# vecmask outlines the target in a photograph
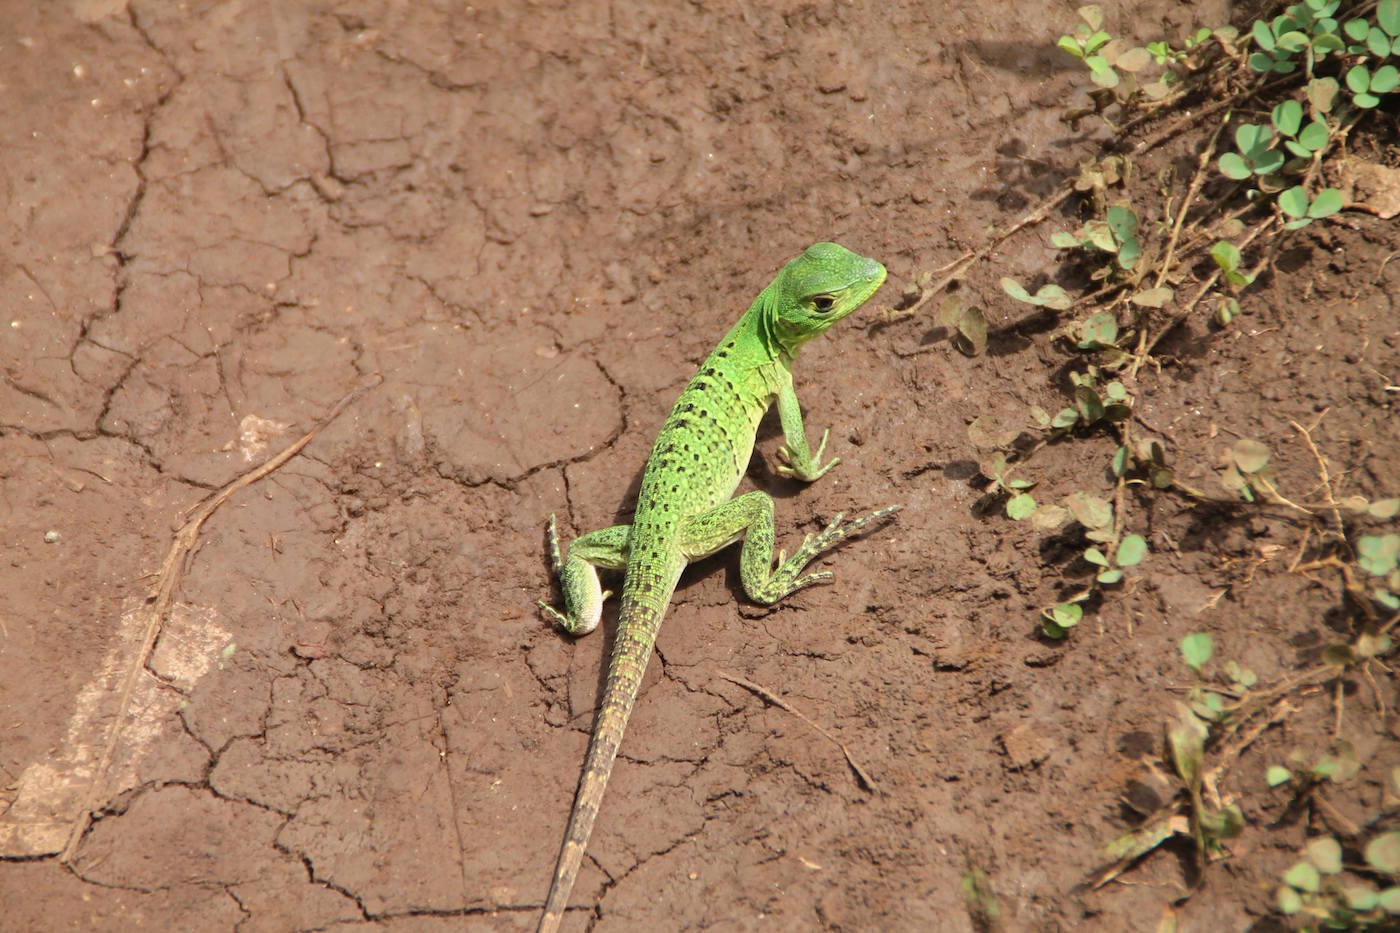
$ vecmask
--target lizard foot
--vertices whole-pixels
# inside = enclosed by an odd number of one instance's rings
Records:
[[[830,571],[820,571],[801,576],[802,570],[813,560],[823,553],[836,547],[851,536],[859,534],[892,516],[899,506],[892,504],[843,525],[844,515],[838,513],[824,530],[814,535],[806,535],[801,545],[790,558],[785,558],[783,551],[779,552],[778,566],[759,595],[759,601],[770,604],[806,586],[830,582],[834,576]]]

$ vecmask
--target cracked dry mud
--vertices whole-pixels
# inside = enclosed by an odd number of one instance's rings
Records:
[[[1333,595],[1259,556],[1297,545],[1297,528],[1274,512],[1211,514],[1162,497],[1136,513],[1155,550],[1132,584],[1059,646],[1036,638],[1035,611],[1058,594],[1066,555],[985,507],[965,429],[972,416],[1054,404],[1065,383],[1046,331],[996,289],[997,275],[1042,276],[1056,259],[1040,234],[1017,238],[964,286],[1005,328],[985,357],[959,357],[926,318],[884,325],[878,315],[919,271],[944,265],[1053,189],[1090,145],[1058,120],[1084,82],[1052,44],[1072,12],[1026,4],[665,4],[174,3],[11,0],[0,28],[0,162],[7,226],[0,262],[0,568],[0,927],[7,929],[529,929],[542,901],[578,774],[609,639],[562,639],[532,609],[550,590],[541,529],[553,510],[568,533],[626,518],[652,436],[691,370],[784,260],[817,239],[837,239],[887,263],[892,281],[869,308],[803,354],[796,377],[812,429],[831,424],[839,469],[806,489],[771,473],[775,429],[766,427],[747,483],[774,493],[787,546],[836,512],[903,502],[898,522],[825,560],[837,578],[766,611],[743,602],[732,552],[689,571],[667,617],[577,889],[569,929],[971,930],[958,885],[967,858],[987,872],[1013,929],[1145,927],[1184,889],[1182,862],[1164,853],[1097,894],[1072,891],[1124,824],[1118,797],[1142,760],[1161,753],[1161,712],[1187,680],[1174,645],[1197,628],[1267,680],[1325,641]],[[1356,216],[1298,237],[1234,331],[1213,335],[1195,321],[1163,349],[1172,365],[1142,385],[1142,415],[1171,434],[1182,469],[1200,486],[1233,435],[1280,438],[1329,409],[1314,435],[1358,493],[1395,495],[1399,277],[1394,226]],[[296,458],[225,504],[204,527],[168,620],[136,687],[90,828],[67,866],[56,858],[89,788],[148,609],[147,590],[189,508],[299,436],[373,372],[384,377]],[[1261,815],[1256,792],[1236,857],[1183,906],[1183,929],[1242,929],[1258,919],[1307,827]],[[1332,712],[1313,699],[1282,739],[1270,734],[1235,769],[1237,793],[1292,746],[1325,743]],[[860,790],[835,745],[716,673],[720,669],[764,685],[832,731],[876,778],[878,794]],[[1062,494],[1110,451],[1105,440],[1048,449],[1036,465],[1046,495]],[[1134,16],[1153,35],[1225,19],[1226,7],[1150,0]],[[1346,727],[1375,775],[1397,762],[1396,741],[1355,699]],[[1315,466],[1304,448],[1276,445],[1280,486],[1315,493]]]

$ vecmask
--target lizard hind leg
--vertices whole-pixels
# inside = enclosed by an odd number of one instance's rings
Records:
[[[612,593],[602,589],[598,574],[598,569],[625,570],[629,549],[630,525],[620,525],[594,531],[574,539],[564,554],[560,552],[555,517],[551,515],[548,530],[550,557],[564,597],[564,612],[559,611],[542,599],[536,603],[544,614],[566,632],[572,635],[584,635],[594,630],[600,621],[603,601]]]
[[[774,567],[774,541],[773,500],[764,492],[750,492],[720,505],[689,520],[683,528],[683,549],[687,560],[694,560],[714,552],[742,537],[741,580],[747,595],[760,604],[771,604],[806,586],[830,581],[834,575],[825,571],[801,575],[806,565],[823,553],[836,547],[846,539],[889,517],[899,506],[888,506],[843,525],[840,514],[820,533],[806,536],[797,551],[789,558],[780,550]]]

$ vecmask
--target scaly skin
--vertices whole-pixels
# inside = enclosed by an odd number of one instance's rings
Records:
[[[777,472],[808,482],[818,479],[840,461],[821,462],[829,431],[824,433],[815,453],[810,451],[791,374],[791,364],[801,346],[870,299],[886,278],[884,266],[831,243],[818,243],[787,264],[700,367],[672,409],[647,460],[633,523],[587,533],[571,542],[565,559],[560,553],[553,515],[549,524],[551,555],[566,601],[562,614],[541,600],[539,607],[568,633],[582,635],[596,628],[607,593],[600,588],[597,569],[625,570],[618,627],[607,680],[571,816],[539,928],[542,933],[556,930],[564,913],[664,611],[685,566],[742,538],[741,580],[748,597],[768,605],[805,586],[831,580],[829,571],[801,575],[809,561],[897,510],[893,504],[844,525],[840,514],[817,536],[808,535],[790,559],[780,550],[774,567],[773,499],[761,491],[730,498],[747,468],[760,418],[776,399],[785,440]]]

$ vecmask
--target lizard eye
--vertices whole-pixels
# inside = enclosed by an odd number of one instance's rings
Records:
[[[831,311],[835,303],[834,297],[830,295],[817,295],[812,300],[813,306],[819,313],[826,313]]]

